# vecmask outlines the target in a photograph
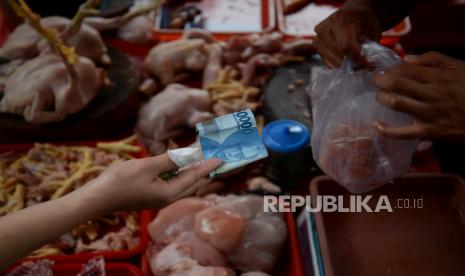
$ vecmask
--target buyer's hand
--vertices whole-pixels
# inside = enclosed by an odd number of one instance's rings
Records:
[[[210,181],[206,176],[212,171],[221,165],[221,160],[217,159],[206,161],[184,170],[174,177],[166,181],[161,179],[160,174],[177,168],[166,154],[160,156],[122,162],[114,164],[98,177],[89,183],[74,191],[62,197],[32,206],[4,216],[0,217],[0,259],[0,271],[9,265],[40,247],[52,241],[81,224],[90,220],[115,211],[131,210],[147,208],[161,208],[176,200],[203,191],[211,191],[211,188],[218,188],[218,184],[207,185]]]
[[[178,169],[166,153],[159,156],[142,159],[131,160],[114,164],[95,180],[83,187],[87,193],[102,194],[102,199],[100,204],[104,213],[125,210],[130,210],[148,208],[154,209],[164,207],[172,202],[181,198],[193,195],[200,191],[207,189],[211,181],[208,174],[220,166],[222,162],[218,159],[213,159],[202,162],[182,171],[175,176],[165,181],[159,176],[166,172]]]
[[[353,5],[345,5],[314,28],[317,35],[313,43],[316,49],[328,67],[333,68],[339,68],[342,63],[344,56],[348,56],[358,64],[367,65],[366,59],[361,56],[361,43],[365,38],[374,41],[378,41],[381,37],[381,29],[375,14],[369,7]]]
[[[410,114],[416,119],[412,125],[403,127],[389,127],[377,121],[373,126],[381,133],[389,137],[403,139],[417,138],[436,139],[465,142],[465,62],[434,52],[430,52],[419,56],[407,56],[404,64],[397,66],[386,72],[374,75],[373,82],[380,90],[377,96],[378,103],[393,109]]]

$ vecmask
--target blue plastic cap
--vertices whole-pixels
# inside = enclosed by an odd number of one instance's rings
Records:
[[[306,126],[299,122],[292,120],[284,119],[282,120],[276,120],[265,126],[263,130],[262,138],[265,145],[269,150],[280,153],[293,153],[301,150],[307,147],[309,143],[310,139],[310,133]]]

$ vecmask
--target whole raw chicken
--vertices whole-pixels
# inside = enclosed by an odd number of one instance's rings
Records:
[[[169,140],[181,134],[184,127],[194,127],[196,123],[212,118],[214,114],[210,114],[211,104],[209,93],[203,90],[190,88],[180,84],[171,84],[163,91],[155,96],[144,106],[140,109],[137,126],[137,130],[143,143],[148,147],[151,153],[155,154],[159,154],[166,151],[166,145]]]
[[[154,26],[155,12],[150,12],[150,13],[138,16],[134,18],[124,25],[119,28],[117,33],[118,37],[125,41],[136,44],[146,44],[152,41],[153,37],[154,30]],[[131,8],[131,11],[135,11],[140,8],[150,3],[150,0],[135,0],[134,4]]]
[[[72,34],[68,29],[71,24],[71,20],[67,18],[56,16],[42,18],[40,21],[42,26],[58,31],[63,41],[70,46],[74,47],[77,54],[87,57],[96,62],[108,65],[111,61],[107,53],[107,49],[99,32],[87,24],[82,24],[79,30],[76,34]],[[0,49],[0,56],[9,60],[22,59],[29,59],[34,57],[44,50],[49,50],[48,45],[38,32],[25,23],[19,26],[13,31]]]
[[[105,72],[97,67],[91,60],[85,57],[79,57],[78,62],[72,65],[69,69],[58,54],[50,53],[46,53],[30,60],[19,66],[7,79],[4,88],[4,95],[0,102],[0,112],[22,115],[26,121],[33,123],[47,123],[61,121],[68,115],[78,112],[88,105],[91,100],[95,97],[100,88],[105,82]]]
[[[208,64],[212,64],[207,71],[211,72],[212,68],[218,68],[217,64],[221,65],[221,48],[217,46],[207,47],[216,41],[208,32],[202,30],[192,29],[185,32],[181,39],[157,45],[148,54],[144,62],[144,68],[152,75],[158,78],[164,86],[175,82],[179,82],[185,79],[193,72],[202,72]]]
[[[181,81],[188,77],[187,72],[198,72],[203,70],[207,62],[207,56],[204,47],[206,46],[206,42],[201,39],[184,39],[180,40],[164,43],[153,48],[149,53],[144,62],[144,68],[150,73],[159,78],[163,85]]]
[[[287,235],[287,228],[281,214],[263,212],[263,197],[254,195],[237,196],[233,195],[225,196],[211,195],[204,198],[191,198],[183,199],[171,205],[160,211],[158,216],[149,224],[148,229],[153,244],[148,248],[148,255],[152,271],[155,276],[192,275],[235,275],[231,269],[251,273],[243,275],[269,275],[259,271],[271,271],[278,258]]]

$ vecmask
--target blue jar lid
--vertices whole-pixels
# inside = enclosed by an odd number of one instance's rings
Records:
[[[264,143],[266,147],[272,151],[283,153],[291,153],[299,151],[307,147],[309,143],[310,139],[310,133],[306,126],[299,122],[292,120],[285,119],[281,120],[276,120],[265,126],[263,130],[262,138]]]

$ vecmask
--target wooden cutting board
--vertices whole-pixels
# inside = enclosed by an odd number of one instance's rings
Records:
[[[40,125],[27,123],[21,116],[6,114],[0,114],[0,143],[19,143],[42,142],[86,140],[107,139],[118,138],[127,135],[131,133],[135,124],[139,102],[139,94],[137,89],[140,81],[140,74],[138,66],[135,61],[125,54],[115,49],[110,49],[109,54],[112,59],[112,63],[108,70],[109,77],[113,84],[112,86],[101,90],[93,101],[85,109],[78,113],[71,115],[61,122]]]

